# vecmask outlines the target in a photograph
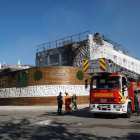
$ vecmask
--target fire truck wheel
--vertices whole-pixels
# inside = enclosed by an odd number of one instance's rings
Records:
[[[132,108],[130,103],[128,103],[127,108],[127,114],[126,112],[125,117],[130,118],[132,114]]]
[[[101,114],[95,113],[93,113],[94,117],[97,118],[101,117]]]

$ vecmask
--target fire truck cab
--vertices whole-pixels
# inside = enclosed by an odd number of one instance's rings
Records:
[[[95,74],[97,75],[92,76],[90,83],[90,101],[89,108],[90,112],[94,114],[95,117],[97,117],[101,115],[102,114],[122,114],[126,116],[124,117],[130,118],[133,111],[135,111],[134,98],[134,91],[138,91],[139,87],[139,83],[128,76],[126,76],[123,74],[118,74],[117,72],[114,74],[108,69],[109,72],[105,71],[105,72],[98,69],[97,68],[97,59],[96,62],[96,67],[95,67],[93,72],[97,73]],[[140,93],[138,92],[138,97],[140,97]],[[89,70],[89,74],[91,71],[92,70]],[[87,86],[87,81],[86,83],[86,88]],[[116,67],[112,69],[114,70]]]

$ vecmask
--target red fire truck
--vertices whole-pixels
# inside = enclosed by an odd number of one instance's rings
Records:
[[[140,91],[139,74],[136,73],[127,69],[123,68],[112,61],[108,59],[102,58],[101,59],[93,60],[89,60],[91,61],[85,60],[84,63],[84,72],[92,75],[92,77],[90,81],[90,100],[89,111],[93,113],[95,117],[99,117],[102,114],[122,114],[126,116],[127,118],[131,117],[132,112],[135,111],[134,98],[134,91],[138,91],[138,98],[140,102]],[[85,82],[86,89],[88,85],[88,83],[88,78]]]

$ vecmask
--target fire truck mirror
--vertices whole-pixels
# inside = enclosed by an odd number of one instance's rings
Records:
[[[86,78],[85,83],[85,89],[87,89],[88,84],[88,80]]]
[[[126,81],[126,87],[130,87],[130,82],[128,81]]]

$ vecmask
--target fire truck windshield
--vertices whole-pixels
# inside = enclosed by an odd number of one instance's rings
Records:
[[[120,89],[120,77],[118,76],[109,76],[111,77],[107,76],[102,76],[104,77],[93,77],[91,80],[91,89]]]

